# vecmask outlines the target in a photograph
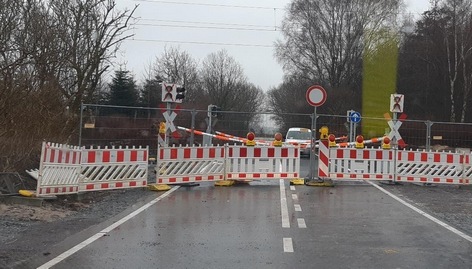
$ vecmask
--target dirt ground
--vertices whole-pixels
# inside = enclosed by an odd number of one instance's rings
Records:
[[[71,197],[65,197],[45,202],[42,207],[0,204],[0,254],[0,268],[26,268],[23,263],[37,255],[46,256],[50,254],[48,249],[77,233],[95,226],[117,215],[136,204],[142,203],[146,200],[156,197],[161,194],[142,188],[137,189],[117,190],[89,193],[82,200],[77,201]]]
[[[119,214],[135,205],[156,197],[161,194],[143,188],[135,189],[108,191],[90,193],[79,201],[66,197],[46,202],[42,207],[0,204],[0,268],[25,268],[24,262],[36,255],[46,256],[50,254],[48,249],[83,230],[94,226]],[[445,222],[467,234],[472,236],[472,186],[426,186],[410,184],[402,185],[381,185],[382,187],[426,212]]]
[[[41,207],[34,207],[23,205],[14,205],[0,204],[0,216],[12,219],[17,219],[21,221],[33,221],[50,222],[62,219],[75,212],[74,210],[70,209],[60,208],[47,204]],[[87,207],[88,205],[81,203],[75,203],[74,207]]]

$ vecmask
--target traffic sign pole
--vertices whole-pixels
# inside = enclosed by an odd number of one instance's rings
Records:
[[[315,151],[316,131],[317,131],[316,127],[317,123],[317,107],[323,105],[327,99],[327,95],[325,89],[318,85],[314,85],[309,87],[306,93],[306,99],[309,104],[314,107],[314,112],[312,116],[311,133],[311,139],[310,160],[310,164],[309,181],[313,180],[315,173],[314,174]],[[320,174],[316,173],[317,180]]]
[[[167,120],[166,124],[166,128],[167,128],[165,136],[165,145],[168,146],[169,146],[170,129],[170,128],[167,127],[171,125],[169,124],[173,124],[172,122],[168,122]],[[168,102],[166,104],[166,111],[167,109],[166,113],[171,114],[171,104],[172,103]]]
[[[309,171],[310,169],[309,175],[309,179],[312,181],[315,175],[314,171],[315,153],[316,130],[317,120],[317,106],[314,106],[314,112],[312,116],[311,129],[311,141],[310,146],[311,144],[310,153],[310,162]],[[319,176],[317,173],[316,175],[317,179]]]

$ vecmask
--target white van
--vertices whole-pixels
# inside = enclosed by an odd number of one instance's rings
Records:
[[[298,146],[300,146],[300,154],[303,155],[310,155],[311,130],[307,128],[301,128],[295,127],[293,128],[289,128],[285,137],[285,142],[288,143]]]

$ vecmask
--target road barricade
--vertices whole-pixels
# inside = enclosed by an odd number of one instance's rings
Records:
[[[45,196],[77,193],[78,191],[80,172],[81,148],[67,145],[58,144],[43,142],[42,145],[40,165],[37,175],[37,183],[36,196]]]
[[[330,179],[337,180],[383,180],[404,182],[427,183],[450,184],[470,184],[472,176],[472,167],[470,154],[464,153],[440,152],[412,151],[390,149],[386,150],[381,148],[375,149],[330,148],[329,151],[327,171],[320,171],[320,173],[326,173]]]
[[[300,162],[299,155],[299,148],[295,147],[275,147],[267,146],[255,147],[233,146],[228,148],[226,178],[230,180],[263,179],[273,179],[288,178],[293,179],[299,177]]]
[[[91,148],[82,150],[81,166],[79,186],[79,191],[91,191],[115,189],[143,187],[147,187],[148,171],[148,147],[144,148],[140,147],[124,148],[114,148]]]
[[[359,179],[382,180],[392,180],[394,176],[393,152],[380,149],[365,149],[343,148],[331,148],[329,151],[329,177],[332,179]]]
[[[470,154],[463,153],[441,152],[402,151],[398,151],[397,170],[397,181],[401,181],[425,183],[461,184],[470,184],[471,182],[472,171]]]
[[[161,147],[158,152],[158,157],[156,169],[157,178],[156,182],[159,184],[169,184],[186,183],[206,181],[222,180],[224,179],[225,147],[181,147],[177,148],[173,147]]]
[[[30,172],[28,173],[37,178],[36,196],[41,197],[46,196],[57,195],[74,194],[79,192],[140,187],[146,187],[148,176],[148,147],[144,148],[110,148],[99,149],[79,147],[43,142],[41,154],[40,166],[37,171]]]
[[[295,178],[299,177],[300,162],[299,157],[299,149],[296,147],[287,147],[287,148],[268,146],[260,146],[250,147],[234,145],[226,145],[223,147],[218,146],[202,147],[164,147],[159,149],[156,172],[158,184],[175,184],[207,181],[228,180],[276,179],[285,178]]]

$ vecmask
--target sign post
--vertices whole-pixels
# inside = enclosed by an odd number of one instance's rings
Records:
[[[347,113],[347,120],[349,123],[349,142],[354,142],[356,135],[357,125],[361,120],[361,115],[360,113],[353,110],[348,110]]]
[[[402,141],[401,137],[398,131],[402,122],[398,120],[398,114],[403,113],[404,103],[404,95],[400,94],[391,94],[390,101],[390,111],[392,112],[393,120],[388,122],[391,129],[389,136],[392,142],[394,153],[395,158],[394,159],[394,167],[396,167],[398,145],[400,141]],[[397,172],[395,168],[394,171],[393,184],[397,184],[396,183]]]
[[[327,94],[324,88],[318,85],[314,85],[309,87],[306,93],[306,99],[309,104],[314,107],[314,112],[312,116],[311,131],[311,138],[310,161],[310,165],[309,180],[313,180],[314,176],[315,147],[317,124],[316,122],[317,118],[317,107],[322,105],[326,102]]]

